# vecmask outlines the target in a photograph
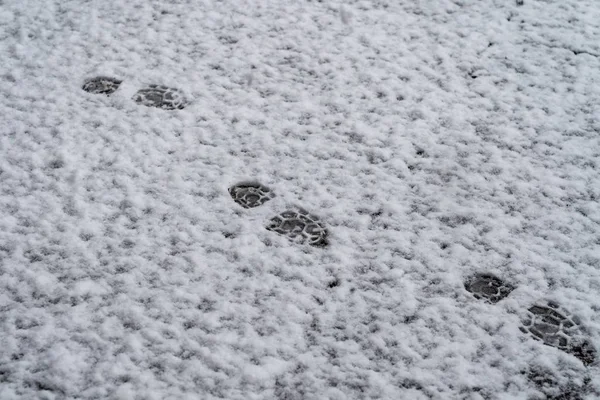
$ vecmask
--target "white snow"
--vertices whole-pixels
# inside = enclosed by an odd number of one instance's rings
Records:
[[[521,7],[513,0],[220,1],[1,0],[0,11],[0,399],[541,399],[584,385],[584,398],[600,398],[599,365],[585,366],[573,356],[535,340],[519,331],[524,313],[534,304],[552,299],[578,317],[594,347],[600,348],[600,7],[596,1],[526,0]],[[264,228],[270,217],[298,206],[319,217],[329,230],[329,245],[323,249],[297,244]],[[496,305],[476,300],[462,283],[474,273],[492,273],[517,288]],[[168,111],[136,104],[131,97],[152,83],[178,89],[191,101],[185,109]],[[260,207],[243,209],[230,198],[228,187],[251,180],[270,187],[277,196]],[[112,96],[87,93],[80,86],[94,76],[110,76],[124,81]],[[558,383],[539,389],[528,377],[528,370],[545,369]]]

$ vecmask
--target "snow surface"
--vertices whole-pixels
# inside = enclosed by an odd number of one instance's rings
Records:
[[[551,299],[579,317],[593,345],[600,347],[600,7],[596,0],[527,0],[519,7],[514,0],[440,0],[282,1],[0,0],[0,399],[545,399],[575,388],[586,398],[600,398],[600,375],[597,364],[585,367],[577,358],[533,339],[518,329],[529,306]],[[329,245],[323,249],[296,243],[264,228],[270,217],[301,206],[328,226]],[[463,285],[474,273],[492,273],[516,287],[508,297],[494,305],[474,298]],[[131,97],[152,83],[178,89],[191,101],[183,110],[165,110],[139,105]],[[271,189],[276,197],[257,208],[245,209],[233,201],[227,189],[245,181],[257,181]],[[97,75],[124,80],[111,97],[83,92],[82,84]],[[540,369],[555,382],[538,388],[528,376]]]

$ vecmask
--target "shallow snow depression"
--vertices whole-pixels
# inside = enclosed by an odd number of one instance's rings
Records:
[[[0,1],[0,214],[0,399],[493,399],[600,398],[600,376],[596,352],[600,342],[600,165],[600,8],[595,1],[513,0],[319,2],[315,1],[32,1]]]

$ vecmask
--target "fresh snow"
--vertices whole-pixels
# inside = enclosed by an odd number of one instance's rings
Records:
[[[579,334],[600,348],[600,6],[596,0],[499,0],[223,1],[0,0],[0,399],[336,399],[493,399],[600,398],[599,362],[586,365],[569,353],[535,340],[520,330],[531,306],[553,302],[574,316]],[[327,246],[318,247],[265,228],[275,216],[304,209],[327,230]],[[475,274],[492,274],[515,289],[496,303],[478,299],[464,287]],[[234,185],[251,182],[264,186],[273,196],[256,207],[243,207],[228,193]],[[100,75],[123,82],[110,96],[82,91],[83,84]],[[164,86],[185,108],[169,110],[153,107],[151,85]]]

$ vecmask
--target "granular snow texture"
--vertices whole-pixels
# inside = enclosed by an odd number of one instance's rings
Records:
[[[578,325],[570,330],[600,348],[600,11],[598,0],[476,0],[244,1],[0,0],[0,399],[335,399],[600,399],[600,367],[520,331],[531,307],[557,303]],[[266,228],[274,216],[303,210],[316,218],[328,241],[323,247],[288,239],[301,223],[290,224],[290,236]],[[472,276],[492,274],[515,290],[495,303],[476,298],[464,285]],[[228,192],[246,181],[265,186],[275,196],[256,206],[244,208]]]

